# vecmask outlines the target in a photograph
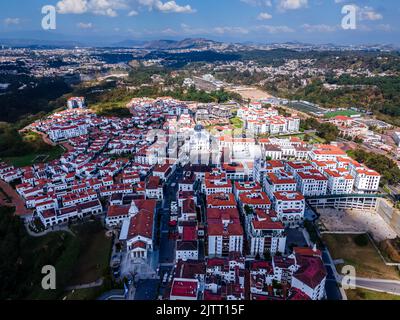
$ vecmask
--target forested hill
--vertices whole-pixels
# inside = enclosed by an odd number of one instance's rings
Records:
[[[50,78],[36,79],[32,77],[17,75],[19,76],[2,75],[0,78],[0,83],[10,83],[11,85],[7,92],[0,95],[0,121],[9,122],[15,122],[28,116],[43,112],[47,113],[53,110],[55,106],[50,103],[63,95],[72,91],[71,87],[61,78]]]

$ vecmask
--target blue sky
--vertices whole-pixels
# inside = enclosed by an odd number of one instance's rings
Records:
[[[38,0],[0,1],[0,36],[28,37],[34,34],[36,38],[47,37],[50,33],[78,41],[98,39],[113,41],[128,39],[146,40],[151,39],[180,39],[190,37],[203,37],[218,40],[243,42],[247,41],[264,43],[294,41],[317,43],[359,44],[384,43],[400,44],[400,1],[394,0],[216,0]],[[53,5],[57,10],[57,28],[54,32],[41,30],[41,8],[45,5]],[[356,5],[357,11],[357,30],[342,30],[341,25],[342,16],[341,9],[346,4]]]

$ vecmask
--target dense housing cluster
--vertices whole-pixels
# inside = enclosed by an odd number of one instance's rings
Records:
[[[311,244],[307,247],[290,247],[287,241],[287,231],[302,226],[306,218],[307,202],[320,206],[329,205],[332,200],[336,206],[360,206],[364,196],[378,192],[380,177],[378,173],[351,159],[336,145],[310,145],[298,138],[247,138],[222,135],[214,136],[196,123],[195,116],[185,103],[166,97],[154,100],[145,98],[132,100],[128,106],[133,116],[127,118],[101,117],[84,108],[84,98],[71,99],[68,103],[69,108],[34,123],[28,129],[45,135],[54,142],[62,143],[67,150],[59,159],[18,169],[2,162],[0,166],[0,179],[13,184],[28,210],[24,218],[29,222],[40,220],[44,228],[50,228],[95,215],[103,215],[106,227],[117,231],[127,263],[120,277],[130,274],[132,265],[146,265],[154,269],[166,243],[172,244],[168,252],[172,269],[169,278],[164,279],[166,289],[161,298],[174,300],[307,299],[324,299],[326,272],[320,251]],[[263,109],[257,103],[240,109],[238,114],[253,134],[297,132],[299,128],[299,118],[279,116],[274,108]]]

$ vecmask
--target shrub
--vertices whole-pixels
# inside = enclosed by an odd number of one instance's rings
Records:
[[[368,245],[369,243],[369,239],[367,235],[365,234],[360,234],[354,238],[354,241],[357,246],[364,247]]]

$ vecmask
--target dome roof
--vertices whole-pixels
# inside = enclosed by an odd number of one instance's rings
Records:
[[[204,130],[204,127],[202,125],[198,124],[194,127],[194,129],[196,132],[200,132]]]

